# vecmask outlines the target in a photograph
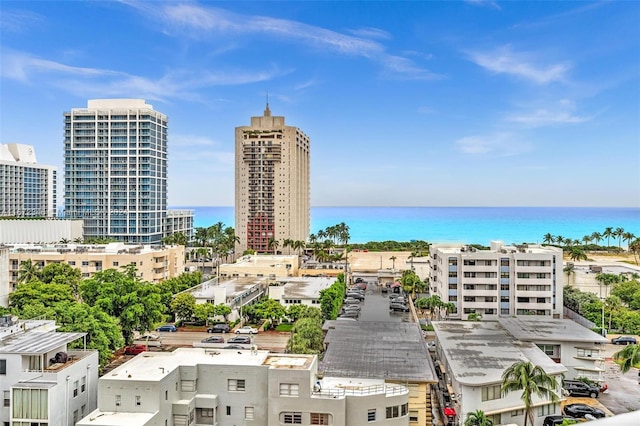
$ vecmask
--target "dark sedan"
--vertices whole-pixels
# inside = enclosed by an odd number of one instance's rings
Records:
[[[597,408],[584,404],[569,404],[564,407],[564,414],[570,416],[577,418],[585,418],[586,415],[590,415],[596,418],[603,418],[607,415],[605,412]]]
[[[618,336],[620,337],[613,338],[611,341],[612,344],[619,345],[637,344],[637,340],[635,337],[631,336]]]

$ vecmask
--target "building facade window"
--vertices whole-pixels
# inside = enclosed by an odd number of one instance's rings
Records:
[[[497,399],[501,398],[501,386],[499,385],[494,385],[492,386],[487,386],[482,388],[482,401],[494,400]]]
[[[245,407],[245,417],[243,417],[247,420],[254,420],[254,407],[250,406],[246,406],[248,407]]]
[[[6,360],[4,359],[0,359],[0,375],[6,375]]]
[[[117,407],[121,405],[121,395],[115,395],[115,406]]]
[[[287,424],[302,424],[302,413],[300,412],[283,412],[281,415],[281,419],[282,423]]]
[[[141,397],[140,395],[136,395],[135,398],[135,405],[137,406],[141,406]]]
[[[81,393],[84,393],[86,389],[86,376],[83,376],[81,379]]]
[[[229,416],[231,415],[231,406],[226,406],[226,415]]]
[[[330,423],[329,414],[327,413],[312,413],[314,412],[310,413],[310,424],[313,425],[329,425]]]
[[[3,406],[5,407],[9,407],[10,405],[10,391],[3,391]]]
[[[556,412],[557,410],[557,404],[547,404],[538,407],[538,417],[547,416],[552,414]]]
[[[369,409],[367,415],[367,421],[370,422],[375,422],[376,420],[376,409]]]
[[[73,384],[73,396],[76,397],[78,396],[79,390],[79,382],[77,379]]]
[[[281,396],[295,396],[297,397],[299,393],[299,386],[298,384],[286,383],[281,383],[279,387],[280,395]]]
[[[228,379],[228,391],[232,391],[243,392],[245,391],[245,380],[243,379]]]

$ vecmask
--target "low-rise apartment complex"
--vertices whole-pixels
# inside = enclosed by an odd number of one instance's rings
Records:
[[[18,320],[14,317],[5,316],[0,318],[0,391],[3,395],[3,403],[0,407],[0,423],[4,425],[73,426],[80,419],[96,409],[99,359],[97,350],[69,349],[69,345],[85,338],[86,333],[55,332],[55,322],[46,320]]]
[[[224,349],[182,348],[170,353],[146,352],[100,378],[98,393],[98,408],[76,424],[82,426],[210,425],[227,426],[237,425],[256,426],[269,426],[293,424],[349,426],[379,425],[394,426],[407,425],[409,392],[406,386],[373,379],[321,378],[318,374],[318,361],[316,355],[272,354],[266,351]]]
[[[449,314],[450,318],[467,319],[470,313],[477,314],[486,319],[496,319],[502,316],[534,315],[561,318],[563,309],[563,274],[562,249],[554,247],[531,245],[507,246],[498,241],[493,241],[489,250],[479,250],[470,246],[433,244],[430,249],[431,264],[430,281],[431,290],[445,302],[451,302],[456,306],[456,310]]]
[[[268,295],[270,299],[274,299],[287,308],[293,305],[300,304],[320,308],[320,292],[329,287],[337,280],[332,277],[292,277],[290,278],[276,278],[275,283],[270,283],[268,290]]]
[[[66,263],[75,268],[79,268],[84,278],[92,277],[96,272],[108,269],[117,269],[130,264],[135,264],[140,279],[151,282],[157,282],[180,275],[185,271],[184,246],[168,246],[126,245],[122,243],[111,243],[100,245],[71,244],[45,245],[25,245],[21,244],[11,245],[9,257],[10,283],[13,289],[17,284],[20,265],[23,261],[30,260],[41,268],[51,263]]]
[[[542,367],[546,373],[556,379],[558,385],[556,395],[562,400],[562,376],[567,373],[567,369],[546,355],[536,344],[519,340],[511,334],[497,321],[437,321],[433,323],[436,339],[436,349],[438,373],[441,377],[440,384],[444,393],[442,404],[449,404],[449,424],[464,424],[467,414],[481,409],[495,424],[524,424],[524,407],[520,392],[512,392],[506,395],[501,392],[502,373],[517,361],[529,361],[533,364]],[[529,426],[542,426],[545,416],[560,414],[560,403],[533,395],[534,424]]]

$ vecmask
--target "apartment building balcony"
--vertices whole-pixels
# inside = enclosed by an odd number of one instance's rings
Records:
[[[65,362],[53,362],[53,359],[45,360],[46,367],[39,369],[26,369],[22,372],[29,373],[39,373],[44,380],[51,379],[53,382],[59,374],[79,361],[91,355],[97,351],[95,350],[71,350],[66,352],[67,358]]]
[[[458,277],[458,282],[465,284],[484,285],[489,284],[493,284],[497,285],[498,281],[497,277],[492,278],[482,277]]]
[[[534,273],[532,274],[539,273],[543,273],[550,274],[551,268],[550,266],[517,266],[516,271],[519,273]]]
[[[548,291],[517,291],[517,297],[530,298],[528,299],[545,298],[551,298],[553,293],[552,292],[550,287]]]
[[[516,305],[516,309],[520,309],[531,310],[535,311],[538,310],[551,310],[552,308],[552,303],[550,302],[546,303],[526,302],[517,302]]]
[[[462,265],[462,270],[465,272],[497,272],[498,270],[496,265]]]

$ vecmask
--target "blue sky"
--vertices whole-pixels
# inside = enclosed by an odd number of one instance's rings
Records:
[[[287,124],[299,127],[311,138],[312,206],[640,206],[640,2],[494,2],[488,1],[406,2],[267,2],[1,1],[0,142],[34,144],[39,163],[57,165],[63,171],[62,112],[84,107],[88,98],[142,98],[169,117],[169,204],[173,206],[232,206],[234,202],[234,127],[250,123],[250,117],[263,114],[267,92],[273,115],[285,115]]]

